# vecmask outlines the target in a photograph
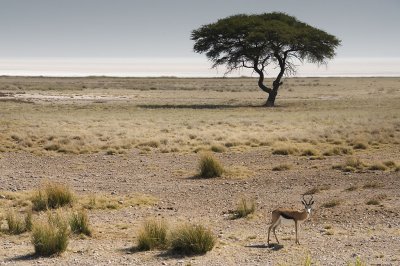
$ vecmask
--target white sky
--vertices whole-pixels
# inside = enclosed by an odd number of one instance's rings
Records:
[[[0,0],[0,75],[23,73],[76,75],[102,73],[136,75],[141,74],[151,76],[161,74],[166,75],[185,76],[191,74],[221,76],[223,71],[210,70],[210,64],[206,61],[205,56],[196,54],[192,51],[193,43],[190,39],[190,32],[201,25],[213,22],[220,18],[239,13],[257,13],[277,11],[286,12],[311,25],[322,29],[342,39],[342,45],[337,51],[337,60],[332,61],[327,67],[314,68],[307,66],[299,67],[299,75],[315,74],[320,75],[356,75],[400,75],[400,64],[396,58],[400,58],[400,35],[398,31],[400,24],[400,1],[396,0],[375,1],[369,0],[338,0],[334,1],[322,0],[205,0],[201,1],[179,0],[50,0]],[[47,60],[45,65],[42,60]]]

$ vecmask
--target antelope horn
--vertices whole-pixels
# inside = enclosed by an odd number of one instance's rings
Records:
[[[309,201],[310,204],[313,200],[313,195],[311,195],[311,197]]]

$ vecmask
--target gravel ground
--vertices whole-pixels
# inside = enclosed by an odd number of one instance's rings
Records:
[[[243,170],[248,177],[238,177],[237,171],[222,178],[210,179],[194,179],[199,156],[195,154],[169,153],[155,153],[141,154],[135,149],[125,155],[49,155],[37,156],[27,153],[3,153],[0,158],[0,191],[23,192],[33,190],[45,180],[51,180],[68,183],[79,196],[101,193],[118,197],[133,194],[145,194],[157,197],[157,204],[150,206],[134,206],[111,210],[89,210],[89,216],[94,229],[94,236],[90,238],[72,237],[66,252],[58,257],[43,258],[34,256],[29,232],[18,236],[0,235],[0,265],[208,265],[302,265],[308,255],[316,265],[347,265],[358,257],[371,265],[400,265],[400,193],[400,172],[388,171],[364,171],[357,173],[346,173],[332,169],[332,165],[344,162],[345,156],[329,156],[322,160],[312,160],[304,156],[273,156],[267,147],[244,152],[216,154],[226,168]],[[208,226],[218,238],[217,244],[213,250],[202,256],[185,257],[172,255],[164,251],[132,252],[138,229],[148,217],[162,217],[173,227],[184,222],[199,223]],[[267,232],[271,211],[278,207],[301,209],[300,195],[312,188],[327,188],[314,195],[315,206],[311,217],[300,225],[300,245],[295,245],[294,222],[286,222],[276,231],[282,245],[267,246]],[[255,199],[257,206],[256,213],[249,218],[232,220],[227,213],[236,207],[236,202],[243,196]],[[371,153],[360,153],[355,155],[366,160],[399,160],[398,151],[381,149]],[[272,167],[283,163],[294,165],[289,171],[271,171]],[[385,194],[380,205],[367,205],[366,200]],[[336,199],[340,204],[327,209],[323,204]],[[380,185],[374,188],[362,188],[371,181]],[[346,191],[351,186],[358,187],[353,191]],[[0,206],[7,200],[1,197]]]

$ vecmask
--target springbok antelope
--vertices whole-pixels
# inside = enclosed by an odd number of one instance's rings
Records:
[[[276,235],[275,230],[280,224],[281,222],[281,218],[292,220],[295,222],[296,242],[296,244],[300,244],[298,240],[298,222],[301,221],[306,220],[309,216],[311,212],[312,206],[314,203],[313,197],[311,194],[311,199],[307,202],[304,197],[304,194],[303,196],[302,203],[304,206],[304,210],[301,211],[297,210],[279,208],[273,211],[272,212],[272,220],[268,230],[268,244],[269,246],[270,238],[270,233],[271,229],[272,229],[276,239],[276,240],[279,245],[279,241]]]

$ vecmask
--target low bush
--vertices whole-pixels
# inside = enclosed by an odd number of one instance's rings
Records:
[[[216,239],[212,232],[204,227],[200,225],[195,225],[187,224],[182,226],[172,233],[171,242],[171,247],[173,252],[180,254],[184,254],[188,255],[195,254],[204,254],[212,249],[216,243]]]
[[[208,153],[203,153],[200,159],[199,166],[199,172],[198,176],[202,178],[209,178],[218,177],[222,175],[224,171],[224,170],[220,162],[210,154]]]
[[[144,223],[143,227],[140,231],[138,238],[137,249],[140,250],[152,250],[157,248],[159,249],[163,249],[167,247],[167,226],[165,222],[161,220],[148,220]]]

